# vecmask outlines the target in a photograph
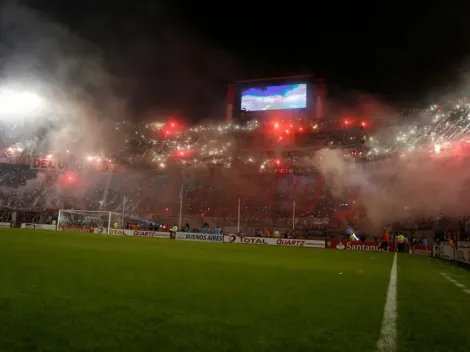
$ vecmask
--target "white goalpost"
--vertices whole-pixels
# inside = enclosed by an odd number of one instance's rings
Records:
[[[72,209],[60,209],[59,212],[57,222],[57,230],[87,232],[93,232],[95,228],[100,228],[107,229],[107,233],[109,233],[110,229],[121,227],[124,222],[123,215],[122,213],[103,211],[77,210]]]

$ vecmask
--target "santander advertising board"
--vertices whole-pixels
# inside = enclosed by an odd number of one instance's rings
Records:
[[[337,241],[331,241],[331,248],[334,248],[340,250],[365,251],[381,251],[379,242],[368,242],[346,241],[339,241],[335,240]],[[389,245],[388,250],[394,250],[394,244],[390,244],[392,245]]]

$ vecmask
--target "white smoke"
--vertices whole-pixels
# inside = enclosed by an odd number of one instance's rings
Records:
[[[113,121],[123,118],[126,114],[126,102],[114,93],[113,88],[117,81],[105,68],[98,48],[72,34],[68,30],[41,14],[16,2],[9,2],[1,8],[0,16],[1,48],[2,53],[0,91],[13,91],[20,95],[25,94],[38,95],[44,102],[39,110],[28,111],[28,115],[19,120],[10,122],[16,126],[15,138],[23,132],[23,139],[32,144],[39,142],[35,134],[42,128],[49,142],[48,150],[74,149],[75,152],[97,149],[105,149],[111,138],[102,138],[101,132]],[[107,133],[113,130],[108,128]]]
[[[379,161],[363,162],[355,162],[345,159],[342,151],[327,149],[322,149],[315,157],[313,163],[326,178],[335,195],[342,197],[351,189],[356,191],[357,197],[356,202],[364,208],[368,220],[377,227],[393,221],[414,217],[435,217],[443,214],[447,216],[464,216],[470,211],[470,204],[465,200],[469,193],[467,185],[470,180],[470,166],[463,158],[449,157],[431,157],[427,155],[412,154],[406,157],[396,157]]]

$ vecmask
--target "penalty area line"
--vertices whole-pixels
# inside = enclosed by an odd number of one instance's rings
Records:
[[[389,282],[384,311],[379,340],[377,342],[377,350],[380,352],[396,352],[396,343],[397,331],[396,327],[397,313],[397,253],[395,252],[392,266],[390,274],[390,280]]]

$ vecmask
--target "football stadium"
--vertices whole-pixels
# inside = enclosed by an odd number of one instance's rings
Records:
[[[48,108],[45,99],[30,92],[3,90],[0,99],[2,120],[0,256],[0,350],[15,351],[469,351],[470,277],[467,267],[470,262],[469,225],[465,183],[468,179],[466,119],[470,106],[464,99],[450,106],[430,106],[426,119],[380,129],[372,117],[329,116],[323,109],[325,95],[319,82],[303,76],[238,82],[228,88],[226,116],[213,123],[189,125],[174,117],[139,125],[124,121],[112,122],[80,135],[81,120],[53,120],[37,111]],[[13,110],[31,119],[21,130],[10,117]],[[115,131],[111,143],[100,137],[91,144],[89,134],[99,136],[107,130]],[[12,105],[18,99],[29,104]]]
[[[220,21],[213,28],[224,43],[238,36],[238,49],[212,48],[202,34],[159,2],[77,2],[29,1],[3,1],[0,15],[0,352],[160,351],[181,352],[370,352],[470,352],[470,205],[470,108],[467,90],[452,86],[450,72],[427,108],[403,110],[351,92],[344,101],[332,92],[341,75],[355,90],[354,75],[388,89],[405,98],[416,82],[403,70],[409,60],[426,78],[426,86],[432,90],[430,78],[440,66],[460,67],[457,61],[446,65],[439,54],[451,57],[466,41],[457,35],[444,35],[451,26],[438,26],[440,35],[425,43],[409,34],[389,40],[369,22],[377,18],[398,33],[405,21],[389,24],[375,12],[364,21],[351,11],[341,11],[354,20],[346,30],[336,8],[329,12],[317,7],[303,11],[301,3],[291,7],[297,14],[289,15],[285,6],[280,20],[269,12],[223,5],[224,14],[197,3],[206,13],[198,22]],[[428,33],[436,19],[446,15],[446,11],[419,10],[434,15],[417,26],[419,14],[400,10],[391,19],[413,13],[413,26]],[[403,41],[407,49],[390,48],[372,53],[366,50],[379,42],[396,44]],[[66,5],[67,28],[53,20],[61,2]],[[299,72],[321,62],[326,77]],[[282,61],[298,74],[283,77]],[[33,3],[48,5],[44,14],[32,10]],[[371,28],[383,39],[379,41],[367,38]],[[396,75],[389,83],[373,76]],[[408,55],[414,46],[424,52],[419,56]],[[368,27],[360,35],[353,31],[365,23]],[[259,56],[262,45],[272,48]]]

